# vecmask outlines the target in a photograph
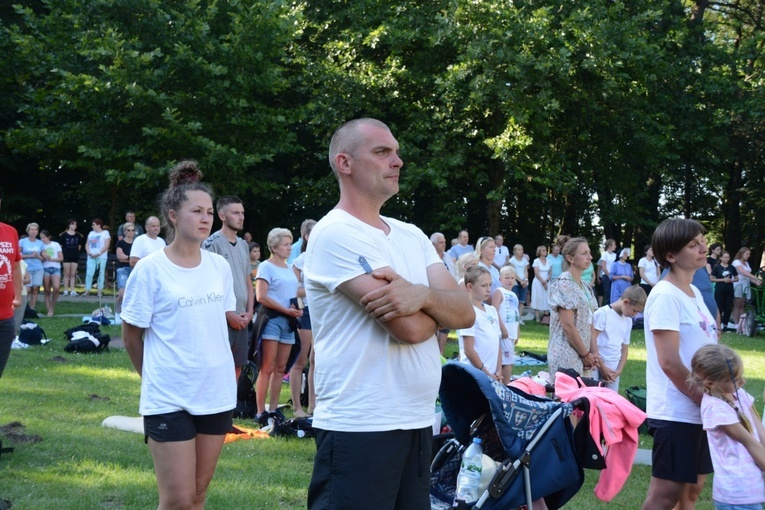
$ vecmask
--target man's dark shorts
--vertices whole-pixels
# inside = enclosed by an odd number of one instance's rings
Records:
[[[192,415],[185,411],[179,411],[171,413],[143,416],[145,437],[149,437],[158,442],[174,442],[191,440],[195,438],[197,434],[218,435],[225,435],[231,431],[233,423],[233,410],[209,415]]]
[[[236,330],[229,327],[228,330],[229,336],[229,340],[234,360],[234,365],[237,367],[241,367],[248,364],[248,354],[250,334],[249,328],[244,328],[240,330]]]
[[[708,474],[713,471],[706,433],[700,424],[694,424],[653,419],[648,420],[649,433],[654,439],[652,454],[652,475],[656,478],[678,482],[695,484],[699,475]]]
[[[423,429],[376,432],[338,432],[315,429],[317,449],[312,477],[308,492],[308,510],[349,510],[361,508],[369,510],[387,509],[406,510],[430,510],[430,468],[432,437],[432,426]]]

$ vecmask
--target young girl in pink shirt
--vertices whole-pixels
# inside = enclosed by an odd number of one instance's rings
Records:
[[[701,415],[703,427],[707,434],[710,452],[714,468],[713,499],[716,510],[739,510],[762,509],[765,501],[765,482],[762,477],[765,466],[765,430],[753,406],[754,398],[744,390],[743,365],[741,357],[730,347],[718,343],[702,346],[694,355],[691,362],[691,379],[704,390],[701,405]]]

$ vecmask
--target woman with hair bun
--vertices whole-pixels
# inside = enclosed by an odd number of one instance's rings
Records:
[[[225,314],[235,310],[232,274],[228,262],[221,256],[201,249],[201,244],[210,234],[213,223],[213,202],[211,189],[200,181],[202,175],[194,161],[182,161],[171,171],[169,187],[159,201],[162,218],[171,241],[166,247],[140,259],[128,278],[122,310],[124,344],[133,365],[142,378],[139,412],[143,415],[146,438],[154,463],[159,493],[159,508],[203,508],[208,486],[213,476],[226,434],[232,430],[232,412],[236,404],[236,379]]]

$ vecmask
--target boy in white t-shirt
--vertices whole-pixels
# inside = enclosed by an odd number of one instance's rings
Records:
[[[476,266],[467,270],[464,278],[466,287],[470,295],[476,316],[474,327],[458,330],[459,340],[460,362],[471,365],[487,374],[491,379],[502,380],[502,365],[500,347],[500,321],[495,308],[485,303],[490,299],[492,281],[490,273],[484,267]]]
[[[620,376],[628,358],[628,349],[632,327],[632,318],[635,314],[643,311],[647,297],[645,291],[638,285],[633,285],[624,290],[619,300],[611,304],[600,307],[594,314],[592,332],[592,345],[597,344],[599,363],[593,373],[593,377],[604,382],[606,387],[618,392]]]

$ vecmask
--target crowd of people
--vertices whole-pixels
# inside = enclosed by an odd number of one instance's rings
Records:
[[[749,264],[751,251],[743,246],[733,258],[717,243],[707,249],[703,226],[693,220],[671,219],[659,225],[635,266],[631,250],[608,238],[596,263],[586,238],[561,235],[549,246],[540,243],[531,259],[520,243],[506,248],[504,235],[481,236],[473,246],[466,230],[460,231],[447,250],[447,236],[437,231],[428,238],[418,227],[380,214],[381,207],[397,193],[402,162],[396,140],[387,125],[374,119],[356,119],[337,128],[329,145],[329,162],[340,189],[340,201],[323,219],[303,221],[297,240],[287,228],[271,228],[266,240],[267,258],[261,262],[261,248],[244,229],[245,206],[237,196],[214,197],[195,161],[183,161],[174,167],[159,205],[160,217],[150,216],[141,228],[131,210],[117,231],[116,254],[117,305],[125,348],[141,380],[140,410],[158,484],[160,507],[202,508],[226,435],[232,428],[238,376],[253,354],[258,362],[256,422],[263,426],[286,419],[279,408],[282,384],[288,374],[295,418],[313,417],[317,450],[308,495],[308,509],[352,508],[360,501],[373,502],[375,508],[429,508],[429,472],[433,411],[441,373],[441,358],[450,330],[458,336],[459,360],[503,385],[512,382],[515,349],[527,320],[550,325],[547,359],[553,382],[558,369],[571,369],[617,392],[627,360],[634,315],[643,314],[646,339],[649,431],[654,438],[652,476],[643,508],[692,508],[712,468],[732,471],[729,449],[752,456],[743,464],[756,489],[756,503],[765,501],[760,469],[765,468],[765,430],[750,412],[752,397],[743,391],[743,365],[734,351],[716,345],[721,332],[737,324],[752,285],[763,285]],[[73,294],[81,250],[86,253],[85,293],[90,292],[95,274],[100,297],[112,237],[100,218],[94,218],[88,236],[79,235],[75,220],[56,238],[33,222],[19,241],[16,231],[0,223],[0,253],[10,261],[0,283],[0,337],[4,338],[20,300],[24,271],[30,307],[34,307],[42,287],[49,316],[53,316],[63,274],[64,296]],[[736,476],[715,477],[714,498],[722,504],[744,502],[732,487]],[[308,406],[302,407],[299,383],[308,364]],[[5,344],[0,342],[0,376],[7,359]],[[216,213],[222,228],[211,232]],[[164,225],[167,243],[159,234]]]

